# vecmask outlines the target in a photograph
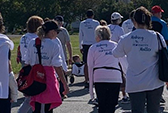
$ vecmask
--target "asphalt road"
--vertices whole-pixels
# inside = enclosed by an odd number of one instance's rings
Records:
[[[89,101],[90,97],[88,91],[88,89],[84,89],[84,83],[83,85],[84,77],[75,77],[75,81],[74,84],[70,84],[69,86],[70,88],[70,92],[67,99],[64,99],[63,104],[57,108],[54,109],[54,113],[98,113],[97,111],[97,107],[90,102]],[[119,103],[116,107],[116,112],[114,113],[131,113],[130,106],[130,104],[129,103],[125,104],[121,104],[121,92],[120,94]],[[166,101],[166,103],[160,105],[160,113],[168,113],[168,92],[165,88],[163,96]],[[12,104],[12,113],[17,113],[19,106],[22,102],[24,99],[23,95],[20,92],[19,95],[18,102]]]

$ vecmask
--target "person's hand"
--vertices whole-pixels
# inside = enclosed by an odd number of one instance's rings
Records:
[[[63,95],[67,95],[69,92],[69,88],[67,84],[64,85],[64,90]]]
[[[80,49],[81,54],[83,54],[83,49]]]
[[[71,63],[72,65],[72,61],[73,61],[71,57],[68,61],[70,65]]]

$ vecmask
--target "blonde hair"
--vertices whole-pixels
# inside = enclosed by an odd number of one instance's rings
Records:
[[[43,39],[45,36],[45,32],[42,27],[43,26],[41,26],[37,28],[37,34],[40,39]]]
[[[100,20],[100,25],[105,26],[107,25],[107,22],[104,20]]]
[[[95,32],[97,38],[97,36],[102,40],[110,40],[111,34],[110,30],[108,26],[102,26],[100,25],[96,27]]]

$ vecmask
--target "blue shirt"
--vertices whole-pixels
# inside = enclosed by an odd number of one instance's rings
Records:
[[[163,36],[165,40],[168,40],[168,32],[167,23],[165,21],[154,16],[152,16],[152,21],[154,21],[159,22],[162,26],[161,32],[160,32]]]

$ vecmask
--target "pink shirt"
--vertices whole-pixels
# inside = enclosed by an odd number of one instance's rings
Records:
[[[120,69],[119,64],[118,66],[119,60],[119,59],[114,57],[112,54],[112,51],[113,49],[116,45],[116,43],[112,41],[108,40],[103,40],[97,43],[92,45],[89,50],[88,53],[87,61],[88,67],[89,76],[90,90],[90,94],[92,99],[93,97],[93,83],[98,82],[116,83],[122,83],[121,72],[117,70],[109,69],[98,69],[93,72],[93,69],[96,67],[104,67],[102,66],[110,67],[114,67]]]

